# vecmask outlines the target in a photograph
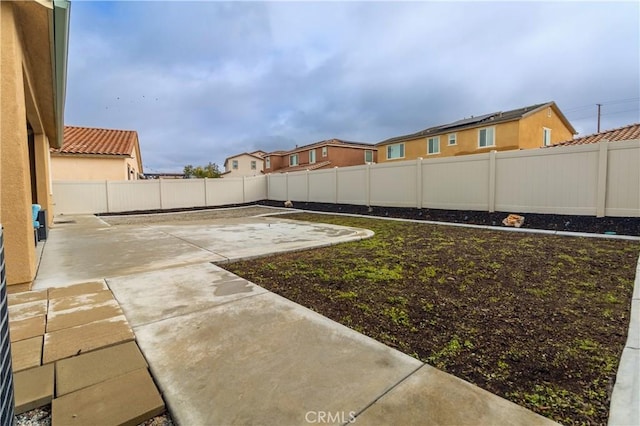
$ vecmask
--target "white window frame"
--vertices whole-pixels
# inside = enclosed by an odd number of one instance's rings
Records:
[[[545,127],[543,127],[543,142],[542,140],[543,146],[547,146],[551,145],[551,135],[552,129]]]
[[[238,160],[232,160],[232,170],[238,170],[239,164],[238,165]]]
[[[324,146],[323,148],[322,146],[322,157],[327,157],[328,153],[328,147]]]
[[[431,137],[427,138],[427,155],[432,155],[439,154],[440,152],[440,136],[433,136],[435,137]],[[432,150],[432,142],[436,143],[435,148],[436,146],[437,150],[433,151]]]
[[[270,158],[269,156],[265,158],[265,168],[267,169],[271,168]]]
[[[374,159],[373,150],[365,150],[364,153],[364,159],[365,163],[373,163],[374,161]],[[367,159],[367,154],[370,153],[370,159]]]
[[[300,165],[299,164],[299,157],[297,153],[295,154],[291,154],[289,157],[289,166],[291,167]],[[294,160],[295,158],[295,162]]]
[[[495,126],[490,126],[492,127],[486,127],[479,129],[478,130],[478,148],[496,147],[495,146]],[[485,134],[485,145],[481,145],[481,135],[484,130]],[[490,130],[492,138],[491,143],[486,142],[487,137],[486,136]]]
[[[316,151],[315,149],[311,149],[310,151],[309,149],[309,163],[312,164],[316,163]]]
[[[252,160],[251,163],[251,170],[257,170],[257,162],[254,160]]]
[[[398,143],[394,144],[391,144],[386,146],[386,152],[387,160],[394,160],[401,159],[405,158],[405,144],[403,143]],[[400,151],[399,156],[393,156],[391,155],[391,151],[393,147],[399,147]]]
[[[448,134],[448,146],[453,146],[457,145],[457,133],[451,133],[453,134]]]

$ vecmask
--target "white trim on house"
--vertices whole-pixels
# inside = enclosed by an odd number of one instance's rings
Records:
[[[478,148],[495,147],[495,126],[489,126],[491,127],[478,128]],[[486,133],[485,134],[484,138],[485,140],[483,145],[482,143],[482,132]],[[489,135],[491,140],[489,144]]]
[[[453,146],[457,145],[457,133],[450,133],[452,134],[448,134],[448,146]]]
[[[427,138],[427,155],[432,155],[439,154],[440,152],[440,136],[435,136]],[[434,148],[436,149],[432,151],[432,144],[435,144]]]
[[[289,165],[290,167],[299,165],[299,157],[298,153],[293,154],[289,155]]]
[[[543,138],[542,145],[545,146],[549,146],[552,144],[551,139],[551,133],[552,129],[545,127],[543,127]]]
[[[405,143],[403,142],[401,143],[391,144],[386,146],[386,154],[387,160],[392,160],[401,159],[405,158]],[[396,147],[398,147],[398,154],[397,156],[393,156],[392,149]]]
[[[313,164],[316,163],[316,151],[315,149],[311,149],[310,151],[309,149],[309,164]]]

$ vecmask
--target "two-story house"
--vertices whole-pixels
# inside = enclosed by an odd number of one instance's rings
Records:
[[[442,157],[480,153],[484,152],[536,148],[550,145],[573,138],[576,131],[554,102],[548,102],[503,112],[497,112],[466,118],[450,123],[431,127],[411,134],[390,138],[377,144],[379,161],[407,160],[419,158]]]
[[[374,145],[365,143],[344,141],[337,139],[330,139],[299,147],[286,151],[276,151],[265,154],[264,161],[264,173],[282,173],[303,170],[314,170],[326,168],[354,166],[377,162],[377,151]]]
[[[264,162],[263,158],[266,152],[259,150],[249,153],[246,152],[226,158],[224,164],[225,171],[221,175],[221,177],[234,177],[253,176],[262,174],[263,170]]]

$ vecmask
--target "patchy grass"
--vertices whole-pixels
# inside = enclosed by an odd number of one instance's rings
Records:
[[[611,390],[626,337],[635,269],[640,249],[639,242],[512,233],[360,218],[295,213],[288,218],[367,228],[377,233],[370,239],[325,248],[230,264],[229,270],[294,301],[408,354],[559,422],[566,424],[606,424]]]

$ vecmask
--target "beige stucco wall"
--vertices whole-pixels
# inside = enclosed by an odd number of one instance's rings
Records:
[[[245,154],[243,154],[238,156],[229,158],[226,164],[225,172],[230,172],[223,175],[222,177],[231,177],[254,176],[261,175],[263,168],[264,160]],[[233,160],[238,160],[238,169],[232,169]],[[251,169],[251,162],[256,160],[256,169],[254,170]]]
[[[23,77],[24,52],[15,19],[14,9],[12,3],[0,2],[0,33],[1,37],[0,62],[0,88],[2,95],[0,99],[0,180],[0,221],[4,229],[7,284],[12,285],[23,284],[30,285],[36,272],[33,227],[31,220],[31,185],[26,123],[25,84]]]
[[[538,148],[543,146],[543,127],[551,129],[551,144],[567,141],[573,139],[573,134],[565,125],[553,107],[549,107],[523,118],[520,122],[521,148]]]
[[[61,155],[53,154],[51,157],[52,176],[54,180],[127,180],[127,164],[135,168],[137,177],[137,161],[126,157],[100,157],[88,156],[84,157],[75,155]]]

